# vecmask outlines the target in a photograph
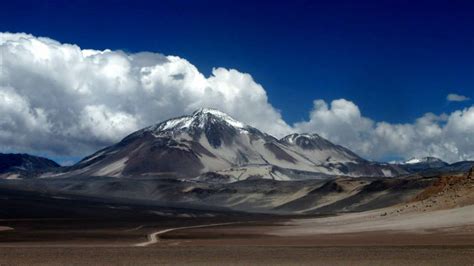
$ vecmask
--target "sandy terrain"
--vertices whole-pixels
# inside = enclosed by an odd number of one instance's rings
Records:
[[[427,230],[421,226],[407,226],[399,217],[373,216],[376,212],[360,214],[348,214],[337,217],[284,220],[265,220],[232,224],[205,226],[210,221],[201,221],[197,224],[168,221],[139,224],[133,223],[113,224],[105,221],[94,225],[92,221],[87,221],[88,228],[83,228],[84,221],[43,221],[39,223],[32,221],[22,221],[14,231],[0,231],[0,265],[154,265],[158,264],[173,265],[345,265],[401,265],[405,264],[428,265],[472,265],[474,261],[474,234],[471,226],[462,225],[439,230],[445,223],[431,222],[433,229]],[[457,216],[472,210],[472,205],[458,209],[433,211],[427,216],[420,216],[422,220],[447,215],[446,221],[452,221],[450,216]],[[391,230],[368,230],[361,221],[373,217],[373,223],[382,225],[392,224]],[[402,215],[415,221],[418,216],[408,213]],[[147,236],[155,233],[155,238],[150,245]],[[326,223],[336,218],[334,227]],[[355,225],[358,230],[349,230],[351,223]],[[389,219],[386,224],[382,222],[384,218]],[[139,247],[137,243],[148,243]],[[463,221],[469,224],[469,217]]]
[[[461,176],[452,176],[443,178],[426,188],[406,202],[382,209],[353,213],[346,213],[333,216],[293,217],[264,216],[248,217],[229,215],[221,217],[184,218],[180,219],[170,217],[158,219],[154,216],[142,214],[136,210],[124,213],[123,209],[96,207],[102,218],[84,221],[73,216],[68,219],[32,219],[2,220],[0,230],[0,265],[117,265],[191,264],[196,265],[397,265],[411,264],[420,265],[474,265],[474,180]],[[81,200],[77,206],[87,206]],[[121,214],[121,220],[116,214]]]
[[[355,232],[378,231],[411,231],[420,233],[431,230],[449,230],[470,235],[474,235],[474,178],[463,175],[457,176],[446,176],[442,177],[431,186],[425,189],[410,201],[404,204],[398,204],[392,207],[357,213],[344,214],[330,217],[313,219],[300,219],[289,222],[290,227],[286,227],[283,229],[276,230],[276,234],[289,236],[294,235],[323,234],[350,233]]]
[[[317,234],[329,234],[358,232],[375,231],[407,231],[422,232],[427,230],[440,229],[444,229],[448,230],[454,228],[458,230],[466,231],[466,233],[474,234],[474,205],[462,207],[453,209],[432,211],[428,212],[412,212],[396,215],[386,215],[394,208],[389,208],[373,211],[340,215],[332,217],[312,219],[300,219],[294,220],[288,223],[290,226],[275,230],[274,234],[282,236]]]
[[[188,247],[104,248],[0,248],[0,264],[11,265],[142,265],[461,265],[472,266],[474,254],[473,248],[461,247],[450,248],[440,247],[354,247],[349,248],[333,247],[322,248],[314,247],[253,247],[220,246],[216,247]]]

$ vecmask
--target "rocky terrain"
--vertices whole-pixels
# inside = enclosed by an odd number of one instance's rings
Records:
[[[0,153],[0,178],[12,179],[35,176],[45,171],[60,167],[60,165],[53,161],[49,159],[41,157],[24,154],[4,154]]]
[[[265,216],[219,210],[215,211],[145,205],[143,201],[138,201],[134,204],[82,196],[52,194],[46,188],[40,193],[2,189],[4,208],[15,203],[10,209],[24,210],[30,218],[2,220],[0,228],[0,261],[8,261],[20,265],[42,264],[63,265],[73,260],[79,264],[116,264],[133,265],[138,261],[145,264],[167,263],[209,265],[233,264],[238,265],[271,265],[284,264],[314,265],[315,261],[327,265],[366,265],[379,264],[398,265],[416,262],[417,265],[442,265],[446,264],[469,265],[473,264],[474,224],[474,170],[463,174],[426,177],[415,176],[405,179],[367,179],[358,184],[356,178],[337,179],[326,182],[320,180],[305,184],[312,187],[313,202],[318,202],[316,194],[325,195],[355,190],[354,195],[377,191],[382,193],[373,197],[382,202],[388,194],[410,190],[402,199],[389,203],[355,211],[341,209],[332,213],[313,215]],[[280,183],[294,184],[308,181],[276,181],[260,179],[258,185],[271,192]],[[157,235],[156,241],[146,247],[136,245],[150,242],[150,235]],[[39,215],[40,219],[31,218],[32,213]],[[251,180],[246,180],[225,185],[244,183]],[[41,212],[47,206],[50,212]],[[37,211],[31,212],[32,207]]]
[[[467,182],[462,173],[454,176],[432,176],[410,175],[404,177],[390,178],[355,177],[345,177],[316,179],[293,181],[281,181],[269,179],[247,179],[236,182],[216,182],[188,179],[177,180],[172,178],[135,177],[131,178],[99,177],[87,177],[23,180],[11,180],[0,183],[0,187],[16,190],[35,192],[39,191],[54,196],[66,197],[76,195],[107,199],[116,199],[132,201],[140,201],[162,206],[198,207],[202,209],[222,208],[237,211],[280,214],[324,214],[367,211],[410,202],[423,200],[425,204],[439,196],[428,193],[444,193],[442,189],[460,190],[458,194],[467,194],[471,192],[461,192],[469,188],[470,183],[459,183],[441,188],[441,184],[450,184],[458,179],[463,182]],[[453,193],[454,200],[459,201]]]

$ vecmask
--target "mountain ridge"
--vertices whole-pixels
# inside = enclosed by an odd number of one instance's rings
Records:
[[[86,157],[71,168],[70,174],[108,176],[135,176],[164,175],[182,178],[193,178],[209,172],[217,172],[238,167],[252,167],[245,170],[258,170],[260,176],[268,179],[271,175],[262,171],[255,166],[275,166],[279,168],[328,175],[369,176],[392,176],[405,173],[402,169],[385,164],[379,164],[367,161],[345,147],[334,144],[316,134],[294,133],[279,139],[243,123],[220,111],[203,107],[190,115],[169,119],[134,132],[115,144]],[[296,177],[281,177],[292,179]]]
[[[56,168],[60,167],[60,165],[54,161],[50,159],[38,156],[22,153],[0,153],[0,176],[3,176],[3,178],[14,179],[20,177],[30,176],[32,173],[37,172],[45,171],[49,169]]]
[[[416,173],[426,173],[466,171],[473,163],[468,161],[449,164],[437,158],[431,157],[418,158],[396,163],[383,163],[366,160],[347,148],[333,143],[315,133],[292,133],[279,139],[243,123],[216,109],[202,108],[189,115],[172,118],[131,133],[116,144],[106,147],[84,158],[73,166],[61,167],[46,167],[40,170],[21,171],[21,175],[17,175],[18,171],[11,170],[0,177],[69,177],[80,176],[143,177],[152,176],[161,178],[192,179],[199,181],[222,182],[233,182],[248,179],[296,180],[330,178],[339,176],[358,177],[390,177]]]

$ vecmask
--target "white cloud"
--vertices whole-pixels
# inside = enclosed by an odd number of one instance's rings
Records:
[[[41,38],[26,34],[0,33],[0,50],[2,67],[0,74],[0,144],[3,150],[42,153],[46,152],[58,156],[82,156],[115,142],[133,131],[175,116],[187,114],[201,107],[213,107],[228,113],[240,120],[276,136],[282,136],[293,131],[316,132],[334,142],[348,147],[368,158],[379,159],[390,155],[406,157],[432,155],[451,161],[474,158],[474,106],[443,115],[426,114],[412,123],[396,124],[375,121],[363,115],[357,105],[345,99],[334,100],[330,103],[316,99],[308,120],[289,126],[282,118],[279,112],[269,103],[265,89],[248,74],[233,69],[215,68],[209,77],[204,76],[196,67],[183,58],[147,52],[128,54],[121,51],[80,49],[77,45],[63,44],[48,38]],[[458,100],[465,96],[447,97]]]
[[[78,126],[81,128],[72,127],[72,132],[78,132],[83,131],[85,134],[92,133],[94,138],[106,142],[114,139],[118,136],[123,136],[132,132],[138,128],[138,122],[136,118],[130,114],[125,112],[111,110],[110,108],[104,105],[93,105],[89,106],[85,106],[80,115]]]
[[[474,106],[448,114],[437,115],[428,113],[417,119],[414,123],[398,124],[393,124],[385,122],[377,122],[362,115],[359,108],[352,102],[343,99],[333,101],[329,104],[322,100],[316,100],[308,121],[299,122],[294,125],[295,130],[302,132],[316,132],[334,142],[348,147],[363,156],[374,159],[382,159],[388,156],[400,156],[405,158],[425,156],[435,156],[449,161],[468,160],[474,159]]]
[[[133,131],[172,117],[190,113],[201,107],[211,107],[220,109],[247,123],[279,136],[289,133],[291,129],[282,119],[280,114],[268,101],[266,93],[262,86],[255,82],[251,76],[232,69],[214,68],[210,77],[206,77],[193,65],[183,58],[147,52],[128,54],[121,51],[80,49],[77,45],[63,44],[48,38],[41,38],[26,34],[0,33],[0,46],[2,57],[2,70],[0,74],[0,126],[0,144],[6,150],[34,152],[49,152],[56,155],[71,155],[80,156],[117,141]]]
[[[470,100],[470,98],[463,95],[455,94],[456,93],[451,93],[449,94],[448,94],[446,98],[447,100],[448,101],[461,102]]]

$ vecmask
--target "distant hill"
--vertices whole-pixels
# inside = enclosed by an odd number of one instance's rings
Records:
[[[402,163],[401,163],[400,167],[408,171],[409,172],[420,172],[432,169],[436,169],[446,167],[450,164],[438,158],[434,157],[423,157],[421,158],[412,158]]]
[[[13,175],[21,175],[21,176],[49,169],[54,168],[60,167],[60,165],[52,160],[45,158],[31,155],[27,154],[6,154],[0,153],[0,175],[10,174]]]

